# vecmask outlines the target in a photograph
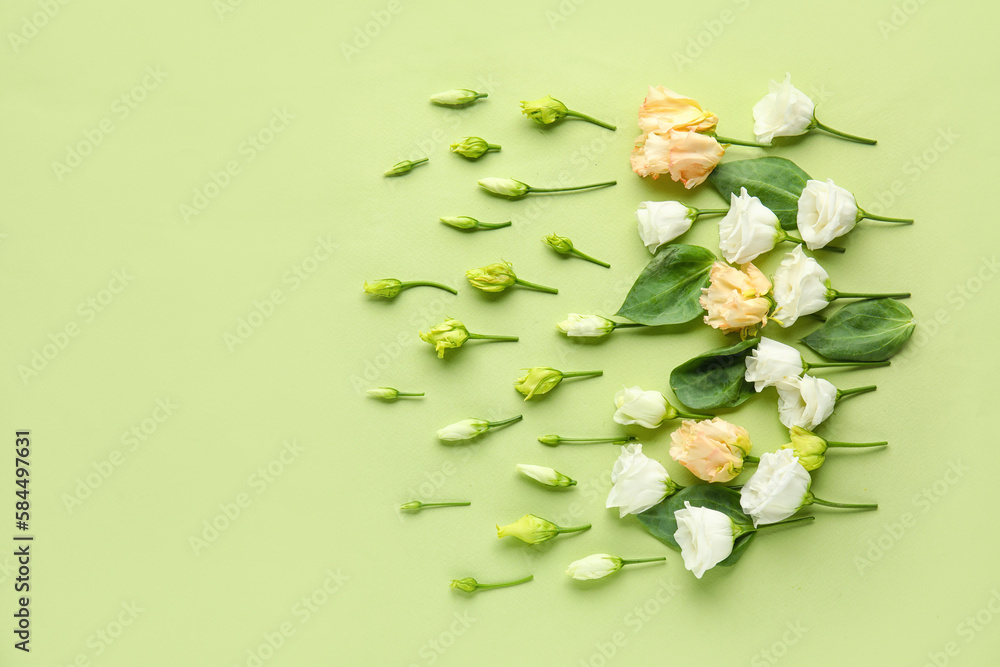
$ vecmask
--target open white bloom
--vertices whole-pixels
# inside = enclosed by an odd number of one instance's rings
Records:
[[[643,454],[641,444],[631,444],[622,447],[621,453],[612,470],[611,477],[613,485],[606,502],[606,508],[618,507],[622,518],[629,514],[637,514],[657,504],[670,495],[677,491],[680,487],[671,480],[665,468],[658,461],[651,459]]]
[[[709,508],[693,506],[685,500],[685,508],[676,511],[674,516],[678,527],[673,537],[681,548],[681,553],[686,569],[693,572],[700,580],[705,572],[727,558],[732,552],[735,539],[734,524],[728,516],[721,512]]]
[[[662,393],[655,391],[645,391],[637,386],[623,388],[615,396],[616,411],[613,417],[614,421],[623,425],[637,424],[646,428],[653,429],[659,427],[662,422],[676,417],[676,411],[666,400]]]
[[[520,473],[545,485],[555,487],[564,487],[576,485],[577,481],[551,468],[542,466],[523,464],[516,464],[516,470]]]
[[[755,527],[781,521],[795,514],[805,503],[811,482],[811,477],[790,449],[782,449],[776,452],[762,454],[756,471],[741,489],[741,506],[744,512],[752,518]]]
[[[654,252],[662,245],[672,241],[689,230],[697,216],[697,211],[677,201],[665,201],[661,202],[647,201],[639,204],[636,213],[639,235],[649,251]]]
[[[568,566],[566,573],[574,579],[582,581],[600,579],[616,572],[623,567],[623,559],[607,554],[594,554],[575,561]]]
[[[615,327],[615,323],[605,318],[595,315],[586,315],[574,313],[569,313],[566,320],[557,323],[557,328],[562,332],[568,336],[579,337],[602,337],[611,333]]]
[[[765,387],[773,386],[784,379],[801,375],[804,369],[801,354],[794,348],[770,338],[762,337],[757,345],[745,359],[746,368],[745,381],[754,383],[756,391],[761,392]]]
[[[440,440],[447,441],[458,441],[473,438],[489,430],[490,426],[489,422],[477,419],[466,419],[442,428],[437,431],[437,436]]]
[[[812,250],[824,247],[832,240],[845,234],[852,230],[857,222],[859,210],[854,195],[849,191],[835,184],[831,178],[825,182],[814,180],[808,181],[799,198],[796,223],[800,234],[807,247]]]
[[[796,245],[794,249],[785,255],[773,277],[773,296],[776,306],[771,318],[779,321],[782,327],[789,327],[800,317],[817,312],[827,306],[830,300],[830,286],[829,275],[814,258],[806,256],[800,245]]]
[[[786,73],[785,82],[779,83],[772,80],[769,84],[769,93],[753,106],[754,130],[757,142],[769,143],[776,137],[802,135],[810,129],[814,118],[815,105],[810,98],[791,84],[790,73]]]
[[[780,228],[778,217],[757,198],[748,194],[746,188],[741,188],[740,196],[732,192],[730,211],[719,221],[720,239],[720,248],[725,259],[731,263],[741,265],[749,263],[760,255],[771,250],[785,236]]]
[[[791,377],[777,383],[779,419],[786,427],[798,426],[810,430],[814,429],[832,414],[838,397],[838,390],[833,384],[826,380],[808,375],[800,377]]]

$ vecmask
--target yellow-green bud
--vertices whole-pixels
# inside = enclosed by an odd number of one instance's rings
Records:
[[[473,578],[470,577],[457,580],[452,580],[450,587],[453,589],[458,589],[467,592],[475,592],[479,586],[477,581]]]
[[[497,526],[498,538],[510,536],[529,544],[535,544],[549,540],[561,533],[568,532],[577,532],[586,530],[590,528],[591,524],[570,528],[562,528],[536,515],[528,514],[517,521],[502,527]]]
[[[421,509],[424,504],[419,501],[410,501],[400,506],[400,509],[406,511],[416,511]]]
[[[461,347],[469,337],[468,329],[459,321],[448,317],[444,322],[431,328],[429,332],[420,332],[419,337],[426,342],[434,346],[439,358],[443,358],[445,349]]]
[[[567,107],[560,101],[550,96],[546,96],[537,100],[529,102],[525,101],[521,101],[521,109],[523,113],[533,120],[544,125],[548,125],[558,121],[565,117],[568,111]]]
[[[515,179],[494,177],[489,177],[478,180],[478,185],[491,193],[510,198],[516,198],[524,196],[532,189],[529,185]]]
[[[454,217],[444,217],[438,218],[442,223],[458,229],[474,229],[479,225],[479,221],[474,218],[466,216],[458,216]]]
[[[396,176],[407,173],[415,167],[428,161],[428,158],[423,158],[415,161],[405,160],[397,163],[388,170],[384,172],[384,176],[388,177],[392,176]]]
[[[535,367],[527,370],[526,374],[515,381],[515,389],[526,397],[524,400],[528,400],[534,396],[546,394],[558,385],[563,380],[563,373],[556,369],[549,367]]]
[[[798,426],[793,426],[790,430],[791,442],[783,445],[781,449],[791,449],[799,459],[799,463],[808,471],[816,470],[825,462],[825,453],[828,448],[827,441],[818,435]]]
[[[396,400],[400,394],[399,390],[389,387],[379,387],[377,388],[367,390],[367,394],[373,397],[388,401]]]
[[[381,279],[372,283],[364,282],[364,289],[365,293],[371,296],[386,298],[394,298],[402,291],[402,282],[397,279]]]
[[[430,96],[432,103],[442,106],[453,107],[461,107],[469,105],[477,101],[478,99],[488,97],[488,93],[479,93],[475,91],[467,89],[453,89]]]
[[[464,137],[461,141],[451,144],[450,148],[452,152],[459,154],[471,159],[477,159],[486,153],[491,150],[500,150],[501,146],[490,144],[480,137]]]
[[[544,242],[557,252],[561,254],[569,254],[574,250],[574,246],[571,240],[567,237],[562,237],[553,233],[543,238]]]
[[[538,441],[543,444],[550,446],[557,446],[561,441],[561,437],[553,434],[554,435],[546,435],[538,437]]]
[[[500,292],[514,285],[517,279],[510,262],[502,261],[484,267],[467,271],[465,276],[473,286],[483,291],[490,292]]]

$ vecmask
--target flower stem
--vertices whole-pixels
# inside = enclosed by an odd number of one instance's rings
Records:
[[[436,507],[466,506],[472,505],[470,500],[465,502],[455,502],[433,503],[421,503],[421,508]]]
[[[702,216],[711,215],[724,215],[728,213],[730,209],[694,209],[696,213],[695,216],[696,219]]]
[[[870,392],[877,389],[876,384],[843,390],[838,389],[837,394],[837,401],[848,396]]]
[[[425,157],[426,158],[422,158],[415,160],[411,161],[411,167],[414,167],[426,162],[428,162],[429,158]]]
[[[487,151],[500,151],[501,149],[501,145],[487,143]]]
[[[530,581],[533,579],[533,575],[529,575],[521,579],[509,582],[493,584],[482,584],[477,582],[477,589],[487,589],[504,587],[516,585]]]
[[[815,519],[815,517],[810,515],[801,517],[787,519],[777,522],[769,524],[762,525],[756,528],[756,530],[760,530],[765,528],[769,528],[777,526],[785,525],[797,522],[806,521],[810,521]]]
[[[493,229],[511,226],[512,222],[510,221],[504,221],[506,222],[494,223],[479,222],[477,226],[483,229]]]
[[[791,242],[802,245],[806,244],[802,239],[798,238],[784,232],[781,239],[782,242],[786,241]]]
[[[891,361],[875,361],[871,362],[826,362],[818,363],[805,362],[803,363],[804,371],[816,368],[839,367],[850,367],[854,366],[867,367],[878,367],[891,365]]]
[[[458,293],[456,289],[443,284],[431,281],[408,281],[400,284],[401,289],[407,289],[411,287],[422,286],[428,286],[437,288],[454,294]]]
[[[575,117],[614,131],[616,130],[616,126],[599,120],[589,115],[571,110],[567,110],[566,115]]]
[[[606,268],[610,268],[610,264],[597,259],[578,250],[574,248],[571,251],[571,253],[581,258],[604,267]]]
[[[613,329],[624,328],[630,328],[647,326],[639,323],[635,323],[627,322],[627,323],[613,322]]]
[[[765,148],[769,148],[773,145],[743,140],[738,140],[720,136],[715,134],[715,139],[720,143],[744,146]]]
[[[485,340],[508,341],[517,341],[520,339],[516,336],[493,335],[470,333],[468,335],[469,339],[481,339]]]
[[[609,438],[565,438],[560,436],[556,436],[559,443],[564,442],[578,442],[601,443],[625,444],[635,440],[634,436],[625,436]]]
[[[710,415],[704,415],[687,413],[679,411],[676,411],[676,417],[701,420],[706,419],[711,419],[714,417]]]
[[[754,456],[749,455],[745,455],[747,456],[744,456],[744,462],[756,464],[759,463],[759,458]]]
[[[529,186],[528,192],[543,193],[550,193],[572,191],[611,186],[616,185],[618,181],[614,180],[605,182],[593,184],[563,188],[537,188]]]
[[[560,527],[557,528],[557,533],[567,533],[585,531],[591,528],[591,524],[586,524],[582,526],[570,527],[566,528]]]
[[[622,559],[622,565],[628,565],[642,563],[664,561],[666,560],[666,557],[655,557],[657,558],[633,559]]]
[[[558,294],[558,289],[534,283],[518,278],[514,280],[518,284],[531,289],[548,293]]]
[[[827,441],[826,443],[828,447],[855,448],[859,448],[881,446],[888,446],[888,441],[861,443],[853,443],[837,441]]]
[[[490,429],[495,428],[512,423],[518,422],[523,419],[523,415],[518,415],[504,420],[493,422],[487,422]]]
[[[858,216],[858,220],[867,218],[868,219],[886,222],[890,222],[904,224],[914,224],[914,219],[907,219],[883,216],[876,215],[859,208]]]
[[[878,509],[878,503],[868,504],[856,504],[840,503],[823,500],[816,497],[810,493],[810,502],[816,504],[829,507],[847,509]]]
[[[421,397],[425,395],[425,393],[424,392],[416,393],[409,393],[399,392],[396,397]]]
[[[824,246],[816,250],[821,250],[833,252],[842,254],[846,252],[846,248],[839,246]]]
[[[870,145],[875,145],[878,141],[846,133],[832,128],[822,123],[814,116],[812,124],[815,128],[819,129],[828,133],[855,142]]]
[[[563,378],[580,377],[584,377],[599,376],[603,375],[603,370],[597,370],[595,371],[590,371],[568,372],[562,373]]]
[[[909,293],[878,293],[874,294],[847,292],[842,292],[835,290],[829,290],[832,292],[832,296],[831,300],[842,298],[859,298],[864,299],[887,298],[893,298],[897,299],[908,298],[912,295]]]

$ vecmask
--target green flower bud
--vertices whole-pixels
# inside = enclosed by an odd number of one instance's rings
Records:
[[[425,503],[418,501],[410,501],[400,506],[400,510],[414,512],[422,510],[426,508],[446,507],[467,506],[471,505],[471,501],[453,502],[429,503]]]
[[[479,588],[478,582],[473,578],[470,577],[458,580],[452,580],[450,586],[452,589],[456,589],[468,592],[474,592]]]
[[[396,400],[399,397],[400,393],[397,389],[389,387],[380,387],[367,390],[367,394],[373,397],[388,401]]]
[[[400,509],[406,511],[416,511],[421,509],[423,504],[419,501],[410,501],[400,506]]]
[[[372,283],[364,282],[364,289],[365,293],[371,296],[386,298],[395,298],[402,290],[402,282],[397,279],[382,279]]]
[[[431,328],[428,332],[420,332],[419,335],[422,340],[434,346],[439,358],[443,358],[445,349],[461,347],[469,337],[469,331],[461,322],[452,318],[447,318],[444,322]]]
[[[461,141],[451,144],[450,148],[452,152],[462,155],[467,158],[473,159],[477,159],[492,149],[498,151],[502,148],[498,145],[490,144],[480,137],[465,137]]]
[[[553,469],[548,467],[525,464],[516,464],[516,470],[523,475],[537,481],[542,484],[552,487],[566,487],[573,486],[577,484],[575,480]]]
[[[550,96],[546,96],[537,100],[529,102],[521,101],[521,109],[523,113],[533,120],[543,125],[549,125],[562,119],[567,115],[568,109],[562,102]]]
[[[464,107],[472,104],[479,99],[488,97],[488,93],[479,93],[475,91],[467,89],[453,89],[430,96],[432,103],[442,106],[453,107]]]
[[[569,528],[563,528],[536,515],[528,514],[517,521],[502,527],[497,526],[498,539],[509,536],[514,537],[528,544],[537,544],[551,539],[561,533],[578,532],[591,528],[590,524]]]
[[[429,158],[423,158],[415,161],[405,160],[397,163],[388,170],[384,172],[384,176],[388,177],[392,176],[396,176],[407,173],[417,166],[427,162]]]
[[[543,240],[547,245],[560,254],[569,254],[574,250],[574,246],[571,240],[567,237],[562,237],[553,233],[543,238]]]
[[[495,194],[511,198],[516,198],[524,196],[531,190],[531,186],[514,179],[494,177],[487,177],[478,181],[478,185],[488,191]]]
[[[510,262],[502,261],[484,267],[467,271],[465,276],[473,286],[483,291],[490,292],[500,292],[515,284],[517,279]]]
[[[534,396],[546,394],[558,385],[563,380],[563,374],[558,370],[548,367],[535,367],[527,370],[526,374],[515,381],[515,389],[526,397],[524,400],[528,400]]]
[[[439,218],[440,222],[458,229],[474,229],[479,225],[479,221],[474,218],[466,216],[459,216],[455,217],[443,217]]]
[[[553,434],[554,435],[546,435],[538,437],[538,441],[543,444],[550,446],[557,446],[561,441],[561,437]]]
[[[792,449],[800,464],[808,471],[812,471],[820,467],[825,462],[825,453],[828,448],[826,440],[812,432],[794,425],[790,430],[791,442],[781,446],[781,449]]]

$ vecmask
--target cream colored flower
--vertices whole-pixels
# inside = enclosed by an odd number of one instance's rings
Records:
[[[746,368],[745,381],[754,383],[756,391],[760,392],[767,387],[775,385],[779,382],[788,378],[801,375],[804,369],[802,358],[798,351],[794,348],[770,338],[762,337],[757,345],[745,359]]]
[[[704,319],[705,323],[726,333],[737,331],[760,324],[766,325],[771,304],[766,296],[771,288],[771,283],[752,263],[745,266],[743,271],[717,261],[710,269],[710,286],[702,290],[700,303],[707,313]]]
[[[648,94],[640,108],[638,121],[640,129],[644,132],[667,132],[672,129],[706,132],[712,130],[718,122],[716,114],[703,110],[698,102],[691,98],[683,96],[662,86],[650,87]]]
[[[738,476],[742,470],[745,456],[751,451],[752,444],[746,430],[716,417],[712,419],[699,421],[685,420],[680,427],[671,434],[672,446],[669,452],[671,457],[686,468],[697,477],[709,482],[727,482]]]
[[[791,84],[790,75],[787,72],[783,84],[771,80],[768,93],[753,107],[754,131],[758,142],[771,143],[774,137],[797,136],[806,133],[812,126],[815,106],[810,98]]]
[[[836,185],[831,178],[825,182],[809,179],[798,200],[797,225],[800,234],[807,247],[812,250],[824,247],[834,239],[852,231],[858,220],[859,210],[854,195],[849,191]]]
[[[755,527],[779,522],[793,515],[805,504],[811,481],[809,474],[791,450],[782,449],[777,452],[761,454],[757,469],[741,490],[741,506],[744,512],[752,518]]]
[[[778,217],[756,197],[750,196],[744,186],[738,196],[732,192],[730,210],[719,222],[721,252],[727,261],[734,264],[747,264],[762,254],[770,251],[785,235],[780,228]]]
[[[837,388],[829,381],[808,375],[788,378],[776,384],[779,398],[778,406],[780,422],[789,428],[796,426],[811,430],[815,428],[832,414],[838,397]]]
[[[735,527],[731,519],[721,512],[709,508],[693,506],[685,500],[685,508],[676,511],[674,515],[678,527],[673,537],[681,548],[681,554],[686,568],[700,580],[705,572],[724,560],[732,553],[736,535]]]
[[[637,386],[623,388],[615,396],[616,411],[613,418],[615,422],[624,425],[636,424],[651,429],[657,428],[662,422],[676,417],[677,412],[659,391],[645,391]]]
[[[648,201],[639,203],[636,213],[639,235],[649,251],[654,252],[661,246],[672,241],[689,230],[697,216],[698,211],[677,201],[666,201],[660,202]]]
[[[619,508],[621,519],[630,514],[637,514],[657,504],[681,488],[671,480],[667,471],[659,462],[642,454],[642,444],[624,445],[611,473],[611,478],[613,486],[607,498],[606,508]]]
[[[772,318],[780,322],[782,327],[788,327],[795,323],[800,317],[820,311],[827,306],[830,300],[830,283],[828,274],[814,258],[806,256],[801,246],[796,245],[793,250],[785,255],[773,277],[773,295],[776,305]]]
[[[691,189],[704,181],[722,158],[725,150],[714,137],[689,131],[671,130],[665,133],[650,133],[642,135],[637,141],[632,153],[631,160],[633,171],[641,176],[652,176],[655,180],[660,175],[668,173],[674,181],[682,182],[687,189]]]

